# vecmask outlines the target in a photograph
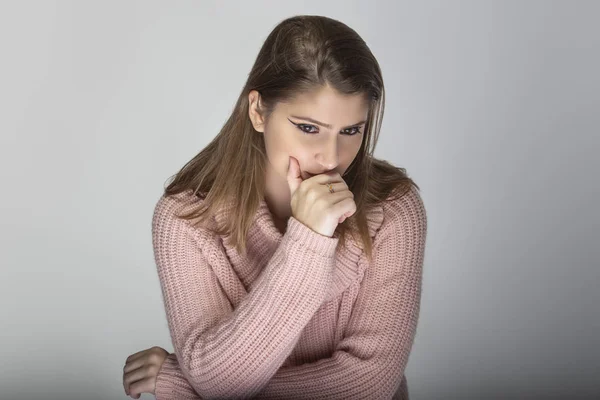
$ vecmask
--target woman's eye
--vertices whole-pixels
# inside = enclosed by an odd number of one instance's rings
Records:
[[[351,127],[353,128],[348,128],[348,130],[350,130],[354,129],[354,131],[350,131],[353,133],[346,133],[346,134],[351,136],[354,135],[361,133],[360,128],[361,127]]]
[[[316,127],[312,125],[302,124],[297,124],[297,127],[302,131],[305,133],[317,133],[313,131],[310,131],[310,128],[316,128]],[[309,128],[309,130],[305,130],[304,128]]]
[[[297,124],[297,126],[302,132],[307,133],[317,133],[316,131],[312,131],[311,128],[317,128],[313,125],[303,124]],[[351,127],[353,128],[348,128],[341,132],[346,135],[351,136],[361,133],[360,128],[361,127]]]

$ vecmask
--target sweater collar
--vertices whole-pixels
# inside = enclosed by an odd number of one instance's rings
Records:
[[[250,279],[239,286],[239,292],[233,303],[241,300],[243,294],[247,293],[245,288],[252,283],[261,269],[255,270],[257,264],[263,263],[271,257],[283,238],[283,234],[277,229],[271,212],[264,198],[261,198],[248,233],[249,258],[240,256],[235,249],[227,247],[224,248],[229,259],[239,274]],[[331,285],[326,296],[326,301],[334,299],[346,290],[354,283],[362,280],[365,270],[368,266],[366,262],[360,262],[363,252],[348,234],[346,246],[341,249],[339,247],[336,255],[337,260]],[[383,223],[384,213],[382,205],[376,205],[367,212],[367,221],[369,236],[373,239]],[[215,220],[220,226],[226,220],[230,207],[225,207],[214,215]],[[229,242],[230,234],[222,237],[224,243]]]

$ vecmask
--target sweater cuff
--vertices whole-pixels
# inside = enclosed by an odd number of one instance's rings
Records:
[[[196,400],[199,398],[183,375],[179,366],[175,353],[170,353],[163,362],[156,377],[155,388],[155,400],[192,399]]]
[[[334,237],[329,237],[316,232],[292,216],[289,216],[286,233],[292,240],[300,243],[305,247],[317,254],[321,256],[333,258],[335,257],[335,251],[340,238]]]

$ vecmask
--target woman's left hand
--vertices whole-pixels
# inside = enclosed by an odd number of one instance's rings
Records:
[[[123,383],[126,395],[138,400],[143,392],[155,394],[156,382],[156,378],[162,364],[169,354],[166,350],[156,346],[131,355],[126,359],[126,363],[123,370]]]

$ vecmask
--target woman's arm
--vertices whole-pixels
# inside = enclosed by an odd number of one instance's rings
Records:
[[[202,400],[202,399],[186,379],[180,367],[175,353],[170,353],[164,361],[156,377],[155,398],[158,400]]]
[[[406,367],[416,331],[420,307],[422,276],[427,227],[426,213],[418,192],[412,190],[387,210],[383,224],[374,241],[374,264],[368,265],[344,335],[331,357],[302,365],[281,367],[264,388],[253,398],[260,399],[390,399],[399,387]],[[367,262],[363,256],[361,262]]]

